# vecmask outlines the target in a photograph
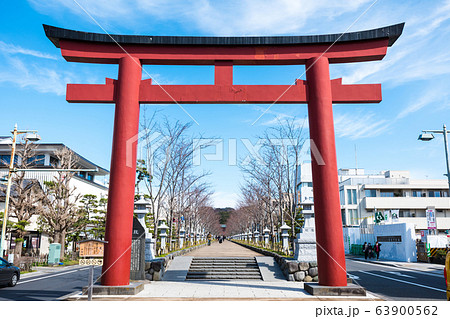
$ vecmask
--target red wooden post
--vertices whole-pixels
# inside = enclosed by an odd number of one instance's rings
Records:
[[[112,152],[106,230],[105,240],[109,243],[105,245],[102,285],[113,286],[129,285],[131,250],[135,180],[136,171],[137,137],[139,127],[139,89],[142,73],[140,60],[129,56],[125,56],[119,60],[119,71],[117,88]],[[130,141],[134,142],[131,152],[127,151]],[[126,159],[131,156],[131,160]]]
[[[308,59],[306,66],[306,73],[309,99],[308,106],[310,137],[314,142],[324,161],[322,166],[313,159],[312,164],[312,169],[315,217],[317,250],[319,273],[319,285],[330,286],[346,286],[347,284],[342,224],[340,209],[339,188],[337,168],[334,127],[332,103],[332,94],[328,58],[324,57]]]

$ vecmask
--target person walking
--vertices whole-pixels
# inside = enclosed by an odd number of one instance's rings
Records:
[[[380,248],[381,244],[377,241],[374,246],[374,250],[376,254],[376,259],[379,260],[379,257],[381,249]]]
[[[364,242],[363,246],[362,247],[362,252],[365,256],[365,251],[367,246],[367,242]],[[365,258],[367,259],[366,255]]]
[[[369,260],[372,256],[373,248],[370,242],[367,247],[368,254]]]
[[[207,236],[208,244],[209,247],[211,244],[211,239],[212,237],[210,231]]]
[[[367,260],[369,252],[367,243],[365,242],[363,246],[364,255],[366,260]]]

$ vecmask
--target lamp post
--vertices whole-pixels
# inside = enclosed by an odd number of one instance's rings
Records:
[[[429,141],[433,139],[434,139],[434,135],[432,133],[444,134],[443,135],[444,139],[444,143],[446,160],[447,169],[447,173],[443,175],[447,176],[449,187],[449,192],[448,196],[450,196],[450,171],[449,154],[449,150],[447,136],[448,131],[447,131],[445,123],[443,126],[443,130],[424,130],[422,131],[423,133],[419,135],[418,140],[425,141]]]
[[[41,140],[36,130],[17,130],[17,123],[11,133],[13,133],[13,137],[11,155],[9,166],[8,176],[7,181],[7,185],[5,201],[5,207],[4,212],[2,229],[0,247],[0,251],[3,257],[6,241],[6,226],[8,219],[9,200],[10,196],[12,180],[12,174],[14,171],[14,164],[16,145],[17,136],[20,134],[27,134],[26,139],[30,141],[36,141]]]

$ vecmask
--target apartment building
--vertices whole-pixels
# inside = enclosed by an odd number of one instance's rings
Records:
[[[363,169],[340,169],[338,172],[342,221],[344,226],[360,226],[374,223],[376,212],[386,212],[395,211],[398,215],[397,222],[414,223],[417,235],[422,230],[428,230],[426,212],[427,208],[434,208],[436,216],[436,225],[439,233],[443,233],[450,229],[450,207],[449,186],[447,180],[426,179],[422,180],[411,179],[409,171],[392,170],[377,172],[368,172]],[[311,168],[310,163],[300,164],[300,181],[298,185],[299,204],[309,205],[312,197],[312,180],[310,176]]]
[[[70,186],[76,188],[76,193],[81,195],[90,194],[95,195],[99,198],[106,197],[108,192],[107,176],[109,175],[109,171],[95,164],[79,154],[75,153],[77,160],[77,168],[82,169],[93,170],[86,172],[79,172],[74,175],[70,182]],[[53,181],[58,172],[51,170],[58,164],[58,160],[54,153],[56,151],[66,147],[63,143],[38,143],[35,151],[35,155],[32,168],[37,170],[30,170],[25,173],[25,179],[29,181],[37,180],[43,188],[46,181]],[[25,238],[23,252],[31,254],[44,254],[48,253],[49,237],[45,234],[38,232],[37,216],[33,216],[30,223],[25,229],[29,232]],[[11,158],[11,147],[12,141],[10,137],[0,137],[0,178],[4,180],[8,174],[8,168]],[[3,211],[5,206],[5,185],[0,185],[0,211]],[[14,239],[14,234],[8,234],[8,248],[13,249],[15,244]],[[16,163],[20,163],[21,158],[17,157],[15,159]],[[21,145],[17,143],[17,148],[20,149]]]

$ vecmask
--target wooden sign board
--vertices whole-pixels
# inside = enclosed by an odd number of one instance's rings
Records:
[[[104,251],[104,242],[100,241],[93,240],[89,240],[87,241],[83,241],[79,243],[79,257],[103,257]]]

